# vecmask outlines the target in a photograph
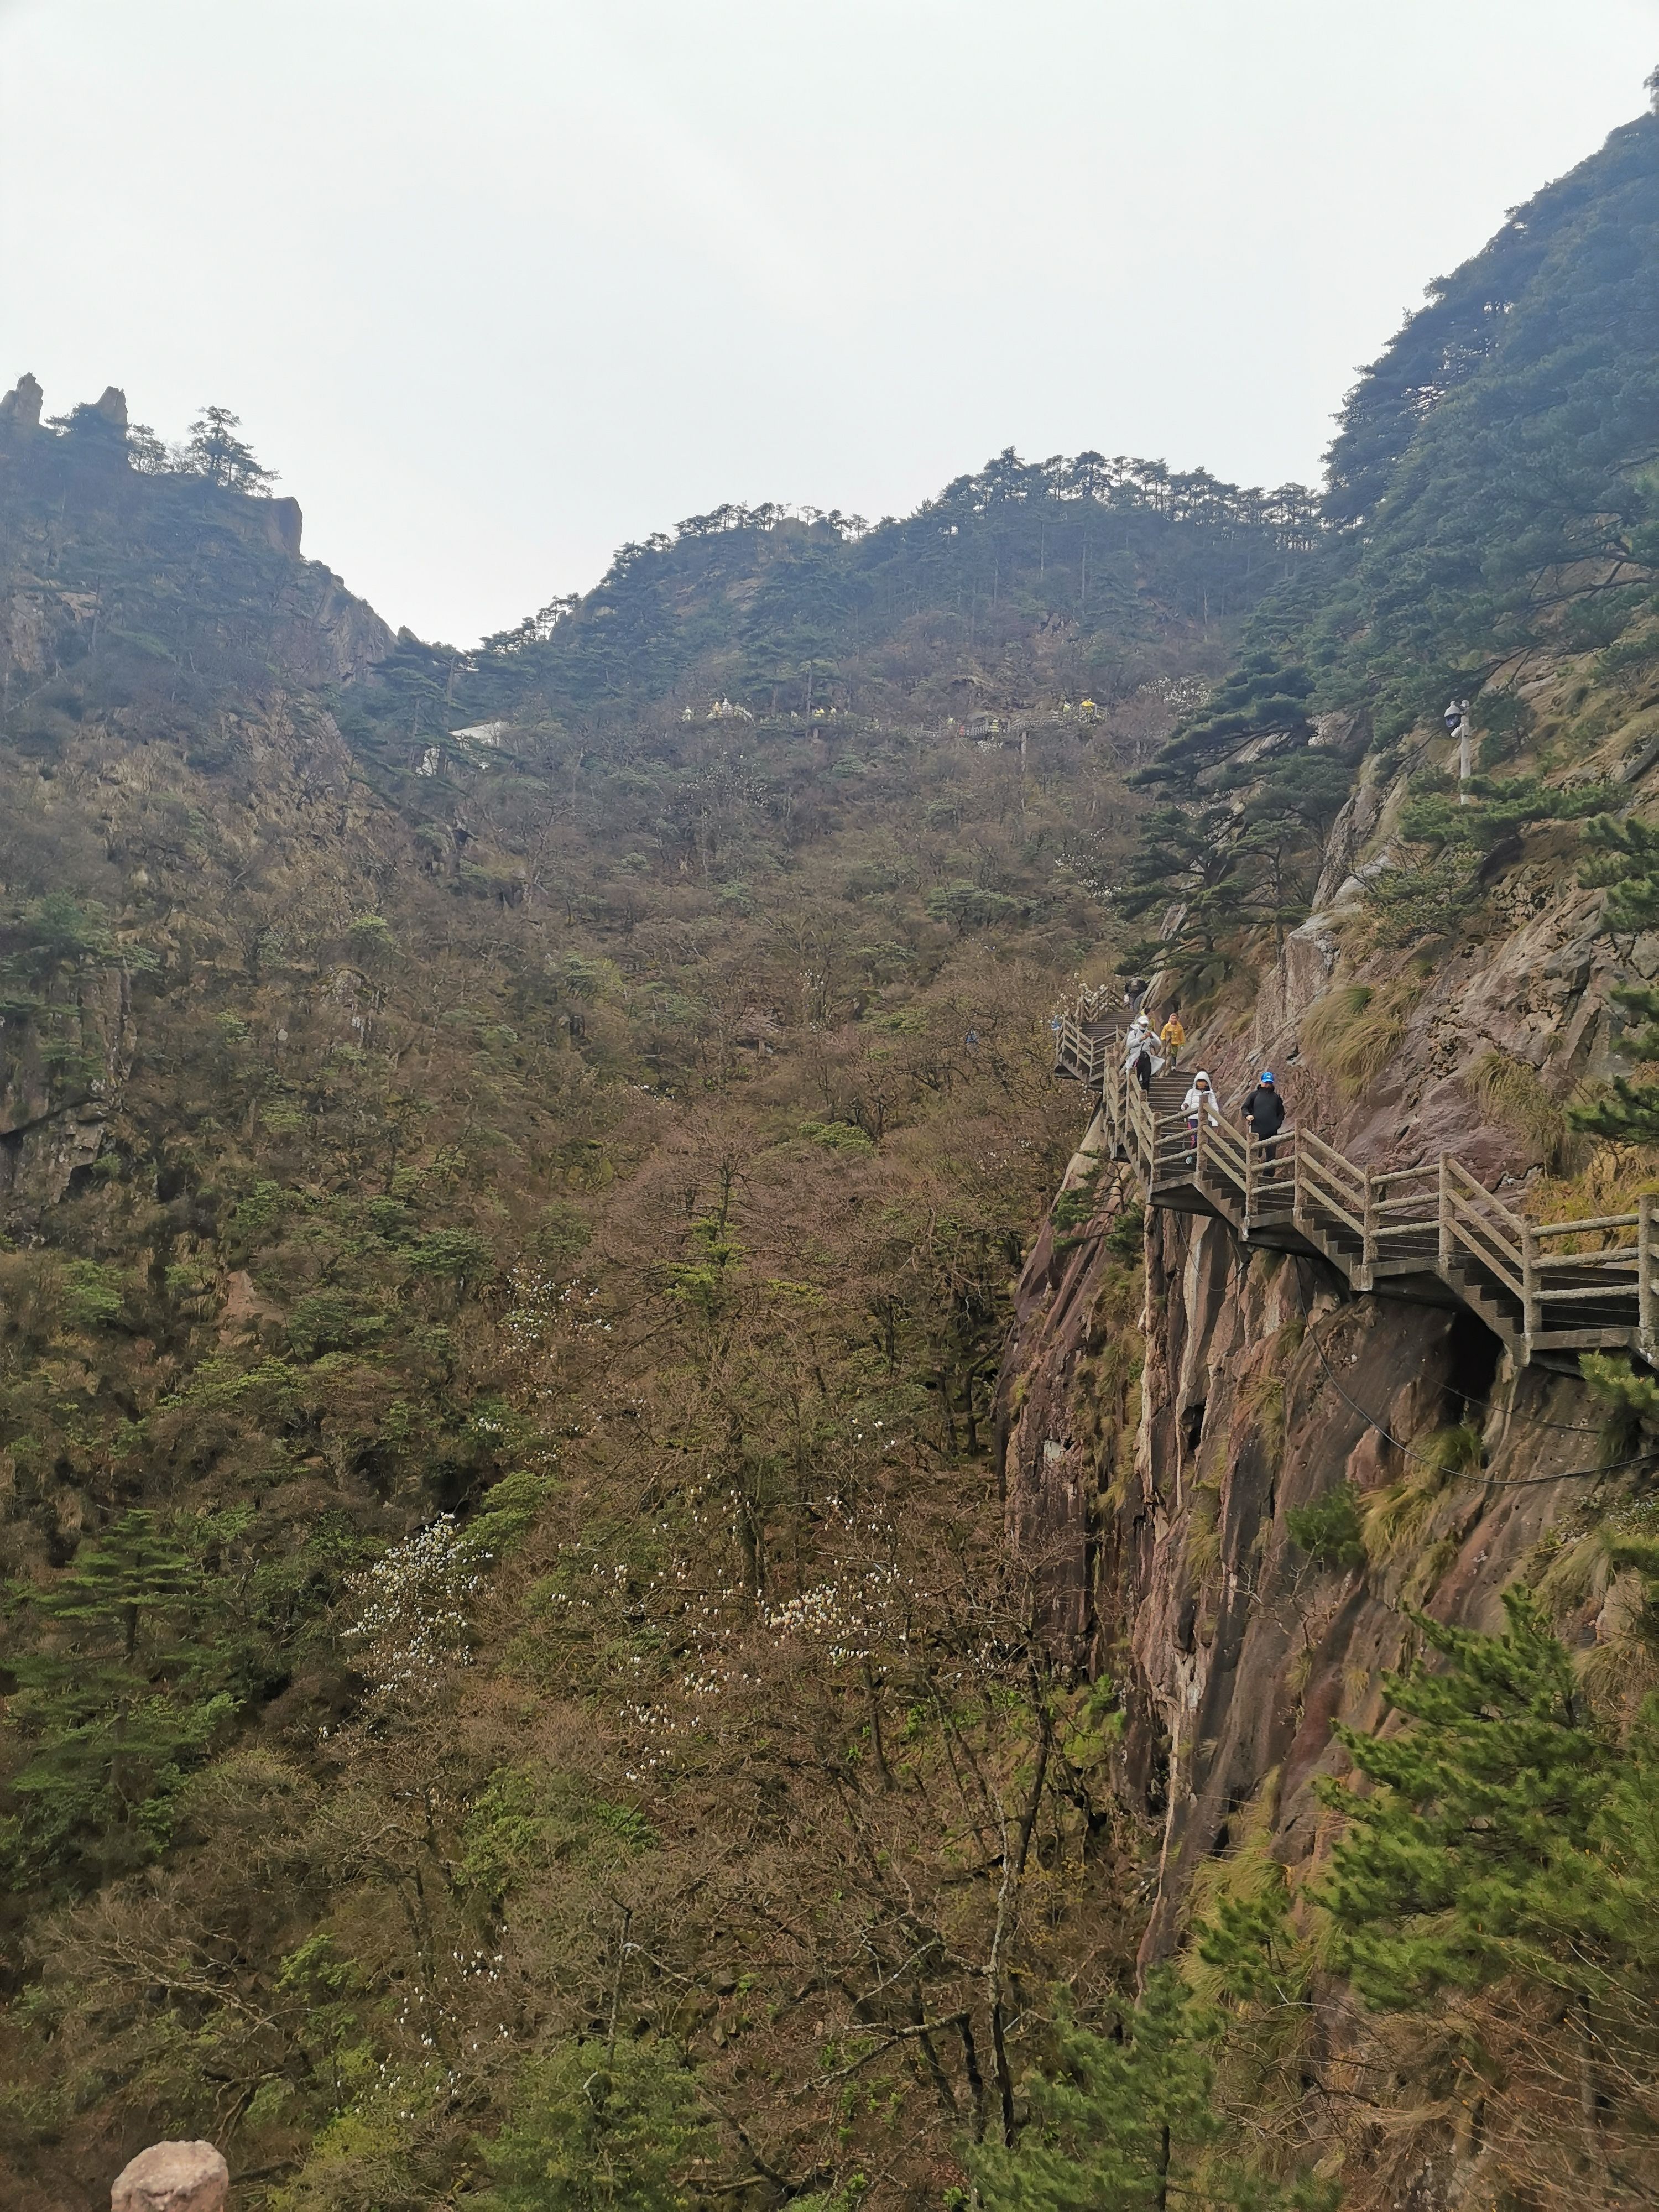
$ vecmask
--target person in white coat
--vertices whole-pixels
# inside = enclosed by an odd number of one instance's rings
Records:
[[[1182,1101],[1182,1109],[1186,1115],[1188,1135],[1188,1166],[1195,1165],[1200,1120],[1206,1117],[1211,1127],[1220,1127],[1220,1116],[1207,1071],[1198,1070]]]
[[[1157,1036],[1147,1017],[1139,1014],[1132,1024],[1125,1039],[1124,1073],[1139,1083],[1143,1091],[1147,1088],[1153,1075],[1162,1071],[1164,1060]]]

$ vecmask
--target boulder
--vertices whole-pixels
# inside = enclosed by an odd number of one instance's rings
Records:
[[[228,2170],[225,2160],[212,2143],[198,2141],[160,2142],[142,2152],[124,2168],[112,2187],[112,2212],[223,2212],[228,2188]]]

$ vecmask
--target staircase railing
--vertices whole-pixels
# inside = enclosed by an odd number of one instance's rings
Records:
[[[1249,1150],[1245,1139],[1225,1123],[1211,1124],[1206,1115],[1199,1116],[1197,1172],[1200,1184],[1220,1197],[1226,1207],[1248,1219],[1249,1186]]]
[[[1366,1176],[1368,1203],[1364,1263],[1369,1289],[1379,1277],[1418,1271],[1438,1264],[1439,1170],[1438,1162]]]
[[[1091,1087],[1098,1087],[1112,1054],[1114,1041],[1110,1036],[1091,1036],[1085,1025],[1067,1016],[1060,1020],[1056,1034],[1055,1056],[1057,1066]]]
[[[1299,1228],[1323,1231],[1328,1224],[1335,1228],[1338,1241],[1354,1240],[1362,1267],[1369,1259],[1368,1244],[1373,1231],[1370,1178],[1311,1132],[1299,1131],[1296,1158],[1295,1220]]]
[[[1518,1304],[1524,1322],[1532,1296],[1532,1256],[1524,1222],[1493,1197],[1453,1155],[1440,1155],[1438,1266],[1443,1277],[1470,1262],[1486,1272]]]
[[[1194,1160],[1193,1138],[1184,1113],[1155,1115],[1148,1106],[1144,1112],[1154,1133],[1152,1152],[1153,1188],[1190,1180]]]
[[[1627,1344],[1659,1365],[1659,1193],[1642,1195],[1634,1212],[1553,1223],[1532,1222],[1504,1204],[1452,1155],[1381,1174],[1359,1168],[1310,1129],[1288,1129],[1267,1141],[1202,1115],[1194,1130],[1183,1110],[1163,1111],[1123,1066],[1124,1036],[1115,1026],[1104,1030],[1112,996],[1104,988],[1079,1001],[1078,1017],[1060,1022],[1055,1063],[1098,1091],[1116,1151],[1130,1160],[1153,1202],[1198,1206],[1226,1217],[1243,1236],[1292,1229],[1343,1269],[1355,1289],[1370,1291],[1387,1278],[1436,1276],[1528,1356],[1534,1351]]]

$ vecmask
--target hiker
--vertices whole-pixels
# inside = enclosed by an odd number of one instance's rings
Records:
[[[1133,1020],[1141,1018],[1141,1005],[1148,988],[1148,982],[1143,979],[1135,979],[1129,981],[1124,994],[1124,1004],[1126,1011]]]
[[[1220,1127],[1220,1119],[1209,1076],[1206,1071],[1199,1070],[1182,1100],[1182,1109],[1186,1115],[1188,1136],[1188,1167],[1196,1166],[1200,1119],[1206,1115],[1211,1127]]]
[[[1249,1130],[1261,1145],[1264,1179],[1273,1179],[1275,1174],[1274,1158],[1278,1136],[1285,1117],[1285,1109],[1271,1070],[1264,1070],[1242,1110]]]
[[[1163,1056],[1148,1017],[1138,1014],[1127,1032],[1123,1065],[1125,1074],[1134,1076],[1144,1090],[1148,1087],[1152,1075],[1160,1072],[1164,1065]],[[1143,1059],[1146,1061],[1146,1072],[1142,1073],[1140,1064]]]
[[[1178,1066],[1179,1054],[1186,1042],[1186,1034],[1179,1016],[1178,1007],[1172,1007],[1159,1034],[1159,1041],[1168,1067],[1173,1072]]]

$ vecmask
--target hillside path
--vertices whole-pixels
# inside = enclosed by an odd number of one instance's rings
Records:
[[[1244,1128],[1200,1123],[1194,1136],[1181,1105],[1188,1079],[1158,1075],[1146,1091],[1125,1073],[1123,1034],[1113,1016],[1112,993],[1085,994],[1055,1027],[1055,1068],[1099,1096],[1113,1157],[1133,1164],[1152,1208],[1222,1218],[1244,1245],[1323,1256],[1356,1291],[1474,1311],[1523,1364],[1566,1364],[1582,1349],[1623,1349],[1659,1366],[1659,1282],[1656,1281],[1657,1194],[1644,1194],[1633,1212],[1547,1224],[1534,1222],[1499,1201],[1453,1154],[1442,1152],[1416,1166],[1377,1175],[1354,1164],[1310,1130],[1289,1126],[1266,1145]]]

